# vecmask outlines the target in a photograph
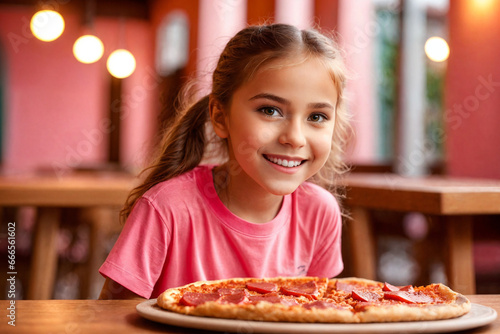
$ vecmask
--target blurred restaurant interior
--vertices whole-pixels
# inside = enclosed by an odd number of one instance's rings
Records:
[[[500,1],[491,0],[96,0],[0,0],[0,255],[7,257],[8,222],[15,222],[17,299],[80,299],[97,298],[103,281],[97,271],[120,231],[118,213],[127,193],[158,141],[161,130],[175,118],[177,96],[188,79],[195,77],[202,91],[208,92],[211,71],[223,46],[231,36],[246,25],[270,22],[290,23],[301,28],[314,27],[334,33],[343,49],[351,77],[347,86],[348,106],[353,116],[356,142],[345,158],[353,167],[351,174],[374,173],[381,175],[399,175],[403,189],[407,179],[433,177],[438,181],[446,178],[479,180],[486,183],[500,180],[500,69],[498,65],[500,20]],[[446,227],[431,211],[394,210],[372,207],[368,235],[373,241],[375,278],[401,285],[451,281],[445,265],[451,255],[443,251],[444,235],[454,228],[454,219],[467,222],[463,231],[469,236],[473,273],[474,293],[500,293],[500,186],[491,187],[496,204],[487,208],[477,196],[478,209],[468,211],[466,218],[448,212]],[[346,219],[344,276],[359,275],[351,264],[355,260],[349,240],[356,240],[355,225]],[[37,28],[56,28],[48,11],[35,18],[34,13],[44,9],[58,12],[63,21],[63,31],[53,38],[35,37]],[[96,56],[92,59],[90,44],[81,46],[79,56],[76,41],[84,34],[98,37]],[[6,299],[6,282],[2,279],[0,287],[1,298]],[[113,55],[121,59],[114,73]],[[468,207],[468,203],[457,201],[455,207]],[[57,203],[58,190],[64,199]]]

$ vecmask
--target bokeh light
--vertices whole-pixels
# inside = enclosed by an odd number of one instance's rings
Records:
[[[136,66],[136,62],[134,56],[127,50],[123,49],[119,49],[112,52],[108,58],[107,63],[107,69],[114,77],[119,78],[125,78],[131,75],[134,71]]]
[[[104,52],[104,46],[102,42],[98,37],[91,35],[84,35],[76,40],[73,46],[73,53],[76,59],[81,62],[87,64],[93,63],[99,60],[102,56]]]
[[[448,44],[443,38],[439,37],[431,37],[426,41],[425,46],[425,52],[428,58],[436,62],[442,62],[448,59],[450,51]]]
[[[65,23],[63,17],[57,12],[50,10],[41,10],[34,14],[30,22],[30,28],[34,36],[40,40],[47,42],[53,41],[59,37],[63,32],[65,28]]]

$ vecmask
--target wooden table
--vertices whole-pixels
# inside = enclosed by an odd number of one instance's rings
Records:
[[[127,333],[163,333],[167,334],[180,333],[215,333],[210,331],[187,329],[156,323],[142,318],[136,311],[135,306],[140,302],[132,300],[114,300],[110,301],[100,300],[24,300],[16,301],[15,306],[16,326],[12,327],[8,325],[9,318],[4,315],[8,315],[9,300],[1,300],[0,305],[2,312],[0,327],[0,333],[30,334],[43,333],[94,333],[120,334]],[[474,295],[469,297],[471,302],[494,308],[500,315],[500,295]],[[471,333],[500,333],[500,318],[489,325],[470,330],[459,332],[462,334]]]
[[[404,212],[418,212],[429,215],[445,225],[446,232],[448,260],[446,264],[449,284],[454,290],[467,294],[475,294],[475,284],[472,242],[472,215],[500,214],[500,181],[463,179],[440,177],[429,177],[409,178],[387,173],[372,174],[368,173],[352,173],[346,177],[347,195],[345,203],[351,210],[352,218],[350,232],[356,234],[348,236],[353,252],[354,276],[376,279],[376,266],[375,249],[369,211],[374,210],[386,210]]]
[[[22,175],[0,176],[0,207],[15,207],[32,206],[37,207],[37,214],[32,251],[30,283],[27,295],[27,299],[51,299],[57,268],[57,240],[62,208],[84,208],[113,207],[120,208],[124,203],[129,192],[133,185],[133,178],[125,173],[104,173],[91,173],[69,174],[60,178],[48,175]]]

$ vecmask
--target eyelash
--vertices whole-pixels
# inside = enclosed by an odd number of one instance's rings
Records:
[[[321,121],[317,121],[314,123],[324,123],[322,122],[328,121],[328,117],[325,115],[320,113],[317,113],[313,114],[309,117],[307,118],[310,119],[314,116],[318,116],[322,118],[322,120]]]
[[[275,112],[276,112],[281,116],[282,114],[280,109],[275,107],[267,106],[258,109],[258,111],[262,113],[265,117],[276,117]],[[322,123],[326,121],[328,121],[328,117],[324,114],[320,113],[312,113],[308,118],[308,120],[311,120],[311,118],[317,116],[321,117],[321,121],[312,121],[315,123]],[[270,111],[268,110],[272,110],[274,111],[272,115],[267,114],[266,111]]]
[[[273,112],[273,115],[266,114],[267,109],[268,110],[272,110],[276,111],[279,115],[282,115],[281,111],[278,108],[269,106],[265,106],[258,109],[258,111],[262,113],[264,116],[269,117],[275,117]]]

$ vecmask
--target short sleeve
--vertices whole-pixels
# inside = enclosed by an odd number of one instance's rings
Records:
[[[307,273],[309,276],[326,277],[334,277],[340,274],[344,267],[342,257],[341,243],[342,223],[342,218],[340,209],[334,197],[329,194],[331,198],[328,205],[324,208],[325,210],[324,215],[325,219],[322,223],[323,227],[320,233],[323,237],[316,246],[315,255]]]
[[[150,298],[156,283],[162,271],[166,256],[170,235],[168,228],[156,209],[147,199],[143,198],[138,200],[126,222],[120,235],[106,260],[101,267],[99,271],[102,275],[115,281],[131,291],[145,298]]]

